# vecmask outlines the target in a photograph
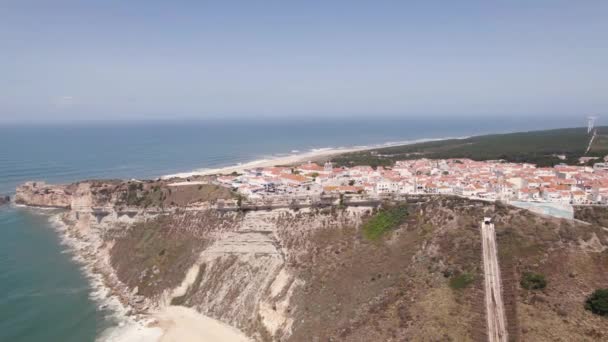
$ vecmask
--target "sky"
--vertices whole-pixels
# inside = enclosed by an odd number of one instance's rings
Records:
[[[329,118],[480,116],[487,117],[574,116],[608,113],[608,0],[416,1],[314,1],[156,1],[116,0],[62,1],[0,0],[0,122],[82,120],[106,120],[242,118]]]

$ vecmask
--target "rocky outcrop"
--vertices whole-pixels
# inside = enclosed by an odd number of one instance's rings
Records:
[[[10,201],[10,197],[8,196],[4,196],[0,195],[0,206],[3,205],[8,204]]]
[[[117,180],[88,180],[66,185],[50,185],[43,182],[28,182],[17,187],[15,199],[16,203],[33,206],[65,208],[80,211],[103,208],[119,208],[156,209],[179,208],[215,204],[229,202],[234,199],[234,195],[229,188],[209,183],[170,183],[166,181],[136,180],[127,181]]]
[[[51,185],[44,182],[28,182],[16,188],[15,203],[31,206],[59,208],[69,209],[72,201],[72,190],[73,186],[59,185]]]

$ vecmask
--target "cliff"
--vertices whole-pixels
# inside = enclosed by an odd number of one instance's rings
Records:
[[[16,203],[30,206],[51,207],[80,210],[89,208],[138,208],[142,209],[153,208],[170,208],[181,207],[203,203],[214,203],[218,201],[235,199],[234,195],[229,189],[215,185],[206,183],[181,184],[177,187],[168,181],[149,181],[93,180],[64,185],[53,185],[42,182],[28,182],[17,187],[15,198]]]
[[[71,195],[71,191],[74,187],[73,186],[55,185],[50,185],[43,182],[28,182],[16,188],[14,201],[18,204],[41,207],[70,208],[72,196]]]
[[[486,340],[485,316],[479,223],[484,216],[494,216],[507,306],[508,333],[516,339],[546,341],[566,336],[572,340],[600,340],[608,335],[606,320],[585,310],[582,303],[591,289],[608,285],[608,232],[599,226],[539,216],[523,210],[498,204],[440,196],[428,197],[398,208],[401,214],[394,225],[374,236],[365,233],[372,223],[383,223],[393,203],[384,207],[346,207],[229,211],[214,209],[219,202],[233,199],[229,190],[206,184],[195,184],[176,187],[164,182],[89,181],[61,187],[26,185],[20,192],[21,203],[71,208],[62,215],[70,235],[86,244],[86,255],[117,296],[136,314],[144,314],[171,305],[186,306],[238,328],[257,341],[318,341]],[[550,283],[544,291],[531,291],[520,288],[519,282],[523,274],[529,271],[544,273]]]

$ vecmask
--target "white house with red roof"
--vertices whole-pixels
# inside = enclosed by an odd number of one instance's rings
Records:
[[[572,203],[577,204],[583,204],[588,202],[588,195],[584,191],[576,190],[571,192]]]
[[[307,174],[315,173],[320,174],[331,174],[333,170],[331,166],[331,164],[329,168],[321,166],[315,163],[309,162],[310,163],[303,164],[297,167],[296,169],[301,172]]]
[[[542,198],[540,192],[537,188],[521,188],[517,190],[516,195],[517,199],[521,201],[537,201],[541,199]]]
[[[298,186],[311,182],[311,181],[312,180],[307,177],[301,175],[295,174],[280,174],[279,179],[285,184]]]

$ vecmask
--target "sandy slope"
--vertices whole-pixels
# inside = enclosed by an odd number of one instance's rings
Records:
[[[319,158],[338,154],[370,149],[372,147],[366,147],[364,148],[351,148],[325,149],[306,153],[290,155],[289,156],[266,159],[258,160],[246,163],[220,168],[195,170],[195,171],[181,173],[163,176],[162,178],[167,178],[178,177],[182,178],[200,175],[227,174],[234,172],[242,172],[242,170],[263,167],[270,167],[278,165],[288,165],[298,163],[305,162]]]
[[[159,341],[162,342],[187,342],[191,341],[210,342],[222,341],[229,342],[246,342],[251,341],[243,333],[232,327],[221,322],[198,313],[194,309],[178,306],[169,306],[156,315],[160,326],[164,332]]]
[[[170,306],[152,315],[152,324],[148,326],[138,323],[133,322],[116,328],[101,336],[97,341],[102,342],[195,342],[250,342],[251,340],[238,330],[230,326],[219,321],[203,315],[190,308],[179,306]]]

